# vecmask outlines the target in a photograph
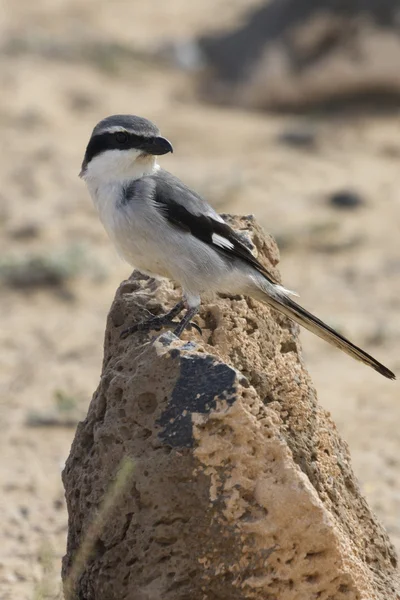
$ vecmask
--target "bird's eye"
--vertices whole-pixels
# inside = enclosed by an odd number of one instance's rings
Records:
[[[127,143],[128,139],[128,134],[124,132],[118,132],[115,134],[115,138],[118,143],[122,145]]]

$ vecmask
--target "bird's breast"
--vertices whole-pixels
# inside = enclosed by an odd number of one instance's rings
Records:
[[[94,203],[98,211],[100,219],[107,233],[114,244],[120,256],[134,267],[150,274],[165,277],[170,277],[167,257],[159,251],[160,235],[162,231],[158,231],[157,215],[150,215],[148,205],[139,201],[133,201],[128,204],[121,202],[123,195],[122,186],[112,185],[95,190],[92,194]]]

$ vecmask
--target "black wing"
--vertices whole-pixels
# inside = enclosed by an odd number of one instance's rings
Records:
[[[153,199],[167,220],[173,225],[189,233],[198,239],[211,246],[219,253],[229,258],[239,258],[253,267],[274,284],[279,284],[268,270],[256,259],[237,233],[227,224],[218,220],[218,216],[204,200],[185,186],[179,180],[169,181],[164,171],[161,177],[155,177],[157,184]],[[178,191],[180,198],[180,202],[174,199]],[[179,182],[179,187],[175,184]]]

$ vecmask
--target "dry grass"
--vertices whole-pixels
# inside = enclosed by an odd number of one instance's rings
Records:
[[[67,578],[64,583],[64,596],[65,600],[73,600],[76,583],[84,571],[93,554],[94,549],[96,542],[100,537],[106,523],[121,496],[131,483],[135,464],[132,458],[126,457],[121,462],[114,481],[110,486],[108,491],[94,519],[85,532],[82,543],[76,552],[75,557]]]

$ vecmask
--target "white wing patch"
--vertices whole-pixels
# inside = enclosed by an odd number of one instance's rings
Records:
[[[232,249],[234,248],[234,244],[227,239],[222,236],[218,235],[220,234],[213,233],[212,236],[212,241],[214,244],[227,249]]]

